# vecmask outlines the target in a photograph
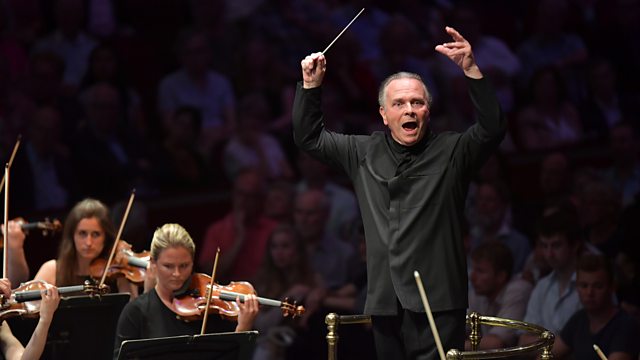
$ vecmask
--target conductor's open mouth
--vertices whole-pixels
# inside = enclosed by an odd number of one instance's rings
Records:
[[[407,130],[414,130],[416,129],[418,125],[417,122],[410,121],[402,124],[402,127]]]

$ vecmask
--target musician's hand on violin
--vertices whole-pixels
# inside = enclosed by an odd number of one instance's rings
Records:
[[[257,298],[254,294],[249,294],[245,296],[245,303],[241,303],[239,298],[236,299],[236,303],[237,303],[239,307],[238,320],[238,324],[236,328],[236,332],[243,331],[248,331],[252,329],[255,318],[257,316],[259,309],[259,304]]]
[[[113,261],[114,264],[127,264],[128,258],[127,251],[130,251],[133,247],[128,243],[124,241],[120,240],[117,247],[117,251],[115,253]]]
[[[40,320],[50,322],[52,321],[53,315],[57,308],[60,300],[60,298],[57,287],[47,283],[42,291],[42,298],[40,308]]]
[[[11,283],[9,279],[7,278],[3,278],[1,279],[0,280],[0,294],[3,295],[7,299],[11,297]]]
[[[321,85],[326,71],[326,58],[322,53],[318,52],[309,55],[302,60],[301,64],[303,79],[303,87],[306,89],[318,87]]]
[[[9,248],[14,249],[22,249],[24,245],[25,238],[26,236],[21,227],[21,224],[24,222],[21,220],[9,220],[8,223],[8,233],[9,231],[8,244]],[[5,234],[4,224],[1,226],[3,235]]]

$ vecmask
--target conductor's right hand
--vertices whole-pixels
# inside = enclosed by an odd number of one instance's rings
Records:
[[[326,58],[321,52],[311,54],[306,57],[301,61],[301,65],[303,78],[303,88],[307,89],[312,88],[319,87],[322,83],[326,70]]]

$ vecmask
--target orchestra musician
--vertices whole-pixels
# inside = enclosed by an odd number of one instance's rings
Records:
[[[115,239],[115,230],[110,218],[108,207],[98,200],[88,198],[81,201],[74,206],[68,215],[65,222],[57,258],[45,262],[40,268],[33,280],[42,280],[57,286],[69,286],[83,284],[85,280],[90,279],[90,263],[97,258],[108,258]],[[129,282],[124,278],[118,278],[116,283],[118,292],[130,292],[133,299],[138,293],[137,286]],[[112,292],[116,291],[111,284]]]
[[[191,237],[183,227],[177,224],[165,224],[154,232],[150,250],[151,254],[150,266],[147,273],[156,278],[155,285],[152,289],[126,305],[120,316],[117,327],[115,347],[115,356],[117,357],[121,343],[126,340],[200,334],[202,325],[202,320],[186,322],[176,317],[174,301],[176,292],[181,290],[191,280],[195,251],[195,245]],[[252,329],[254,320],[258,312],[258,302],[255,295],[248,295],[244,304],[236,299],[239,309],[236,325],[215,315],[209,318],[207,332],[218,332],[247,331]]]
[[[39,319],[35,329],[26,347],[25,347],[17,340],[6,322],[0,325],[0,353],[6,360],[30,359],[39,360],[44,349],[50,324],[51,324],[54,313],[58,306],[60,298],[56,287],[49,284],[45,284],[45,289],[42,290],[42,297],[39,314]],[[6,298],[11,298],[11,283],[8,279],[4,278],[0,280],[0,293]]]

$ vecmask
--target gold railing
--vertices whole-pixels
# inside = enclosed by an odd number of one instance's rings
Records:
[[[469,337],[472,349],[471,351],[463,351],[455,349],[449,350],[446,355],[446,360],[477,359],[485,359],[502,358],[539,352],[539,359],[544,360],[548,360],[554,358],[551,352],[554,341],[554,334],[546,329],[537,325],[515,320],[480,315],[477,313],[473,312],[468,314],[466,320],[471,329]],[[538,336],[538,340],[528,345],[488,350],[476,350],[481,339],[480,325],[499,326],[526,331]],[[339,324],[362,324],[371,323],[371,318],[367,315],[339,315],[335,313],[329,313],[325,318],[328,332],[326,337],[328,346],[328,360],[337,360],[337,347],[339,338],[338,331]]]

